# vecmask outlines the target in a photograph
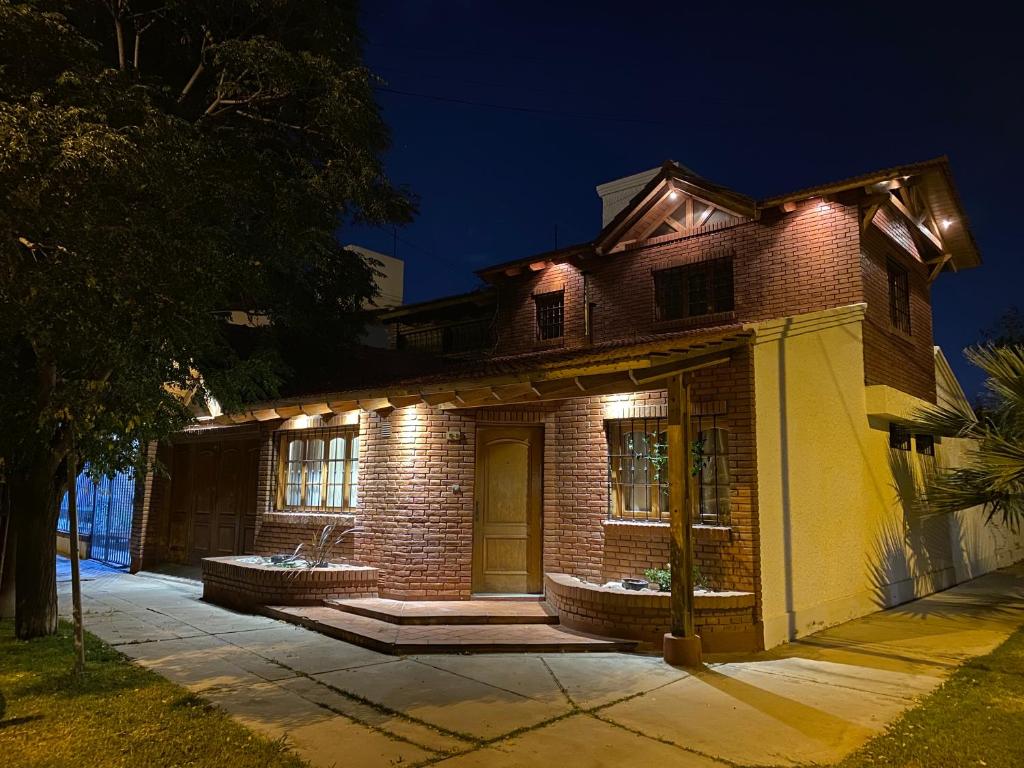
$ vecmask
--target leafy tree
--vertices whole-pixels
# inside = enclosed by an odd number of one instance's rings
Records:
[[[938,471],[926,481],[925,494],[929,510],[936,512],[951,512],[979,506],[984,509],[989,521],[996,519],[1015,528],[1024,520],[1024,346],[1004,346],[986,345],[969,349],[966,354],[969,360],[986,373],[986,407],[976,412],[964,405],[935,406],[919,416],[923,426],[939,434],[971,439],[974,443],[963,467]]]
[[[56,623],[54,531],[72,435],[77,457],[101,473],[145,464],[140,446],[184,427],[211,396],[227,407],[272,394],[289,370],[282,350],[324,361],[339,360],[362,328],[361,305],[374,294],[372,267],[340,246],[335,231],[347,222],[404,223],[414,212],[410,195],[387,182],[380,159],[390,140],[372,95],[372,77],[362,65],[356,3],[306,0],[107,0],[0,2],[0,454],[9,488],[17,546],[16,631],[21,638],[53,633]],[[269,321],[244,332],[227,322],[231,309],[254,313]]]
[[[982,331],[983,342],[997,346],[1019,345],[1024,344],[1024,314],[1016,307],[1011,307],[1002,314],[993,326]]]

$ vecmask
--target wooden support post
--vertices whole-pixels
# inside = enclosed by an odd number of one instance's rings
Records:
[[[668,382],[668,412],[667,435],[670,523],[671,613],[670,633],[664,635],[663,654],[667,663],[678,666],[699,666],[701,662],[701,642],[695,631],[693,588],[692,478],[690,471],[692,438],[690,433],[691,411],[689,382],[682,374],[672,375]]]

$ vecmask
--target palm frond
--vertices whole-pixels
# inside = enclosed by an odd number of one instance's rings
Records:
[[[935,406],[918,414],[920,426],[941,435],[972,439],[964,465],[954,469],[939,469],[925,479],[925,499],[930,512],[954,512],[981,507],[989,522],[996,520],[1015,529],[1024,521],[1024,347],[985,345],[966,350],[967,358],[987,374],[986,387],[991,397],[982,416],[975,415],[966,405]]]

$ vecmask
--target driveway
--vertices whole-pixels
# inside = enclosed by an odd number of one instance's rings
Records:
[[[660,765],[674,766],[781,765],[834,762],[880,731],[966,659],[989,652],[1024,622],[1024,566],[1018,565],[901,607],[853,621],[767,653],[722,659],[693,674],[673,668],[654,656],[610,653],[392,657],[266,618],[239,614],[202,602],[196,583],[148,575],[133,576],[92,567],[83,588],[86,628],[140,664],[205,697],[253,729],[287,742],[315,766],[361,767],[435,765],[451,768],[558,765],[587,766]],[[69,614],[69,584],[61,583],[61,609]]]

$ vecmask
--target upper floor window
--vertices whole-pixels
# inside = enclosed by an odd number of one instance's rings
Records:
[[[537,340],[559,339],[564,335],[564,291],[557,291],[535,295]]]
[[[892,326],[909,334],[911,329],[909,279],[908,271],[901,265],[892,259],[887,259],[887,268],[890,317]]]
[[[282,509],[295,508],[334,511],[358,507],[358,475],[359,436],[357,427],[339,429],[294,431],[281,433],[278,457],[278,483],[277,506]]]
[[[720,258],[696,263],[654,271],[655,299],[655,316],[658,321],[674,320],[730,311],[734,310],[733,269],[732,258]]]

